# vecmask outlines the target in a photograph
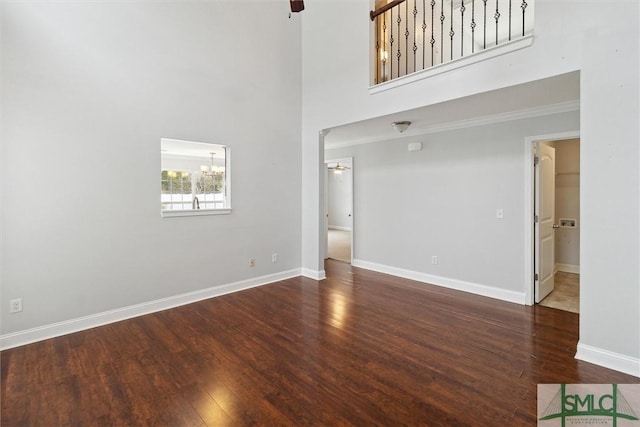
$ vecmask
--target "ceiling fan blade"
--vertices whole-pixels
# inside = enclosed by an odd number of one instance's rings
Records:
[[[304,10],[304,1],[302,0],[290,0],[291,13],[292,12],[296,13],[297,12],[302,12],[300,11]]]
[[[352,168],[348,166],[341,165],[338,163],[336,163],[335,166],[327,166],[328,169],[333,170],[347,170]],[[330,163],[327,165],[331,165],[331,163]]]

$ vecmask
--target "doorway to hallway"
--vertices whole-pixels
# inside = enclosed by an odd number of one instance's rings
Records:
[[[352,158],[325,160],[325,214],[326,248],[325,259],[329,258],[348,263],[352,263],[353,251],[353,162]]]
[[[580,138],[541,140],[534,144],[535,167],[534,210],[534,288],[535,302],[548,307],[579,313],[580,284]]]

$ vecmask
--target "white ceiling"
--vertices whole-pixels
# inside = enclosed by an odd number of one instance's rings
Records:
[[[573,72],[558,76],[441,103],[403,112],[375,118],[332,128],[325,137],[325,148],[332,148],[341,146],[401,138],[410,140],[431,132],[446,130],[447,125],[471,121],[493,120],[498,121],[541,114],[548,111],[576,110],[579,105],[580,88],[579,73]],[[413,122],[408,130],[401,134],[394,130],[390,123],[404,120]]]

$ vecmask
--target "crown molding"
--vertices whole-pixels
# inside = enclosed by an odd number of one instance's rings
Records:
[[[331,143],[325,143],[325,149],[331,149],[394,140],[467,128],[494,124],[542,116],[577,111],[581,108],[579,99],[565,102],[502,113],[478,117],[457,121],[433,125],[425,128],[409,130],[403,133],[402,136],[384,136],[361,138]]]

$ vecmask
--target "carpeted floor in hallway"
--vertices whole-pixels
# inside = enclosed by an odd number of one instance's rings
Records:
[[[342,230],[328,229],[328,256],[333,259],[348,263],[351,263],[351,232]]]

